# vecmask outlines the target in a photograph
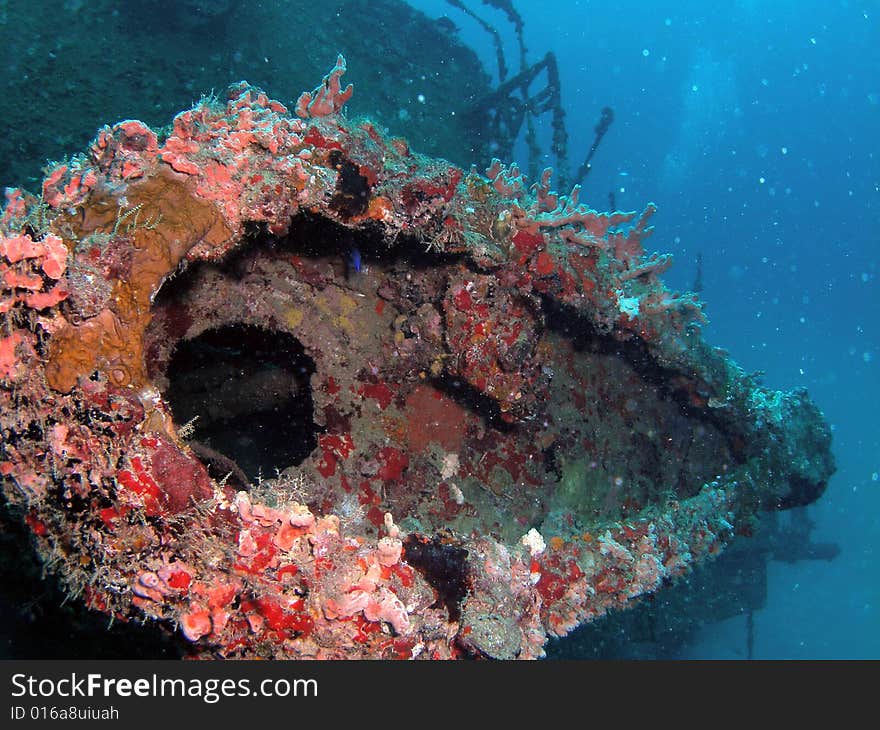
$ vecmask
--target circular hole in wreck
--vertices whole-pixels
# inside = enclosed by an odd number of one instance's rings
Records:
[[[301,344],[291,335],[249,325],[233,324],[206,331],[193,338],[178,342],[173,351],[167,370],[168,385],[165,393],[176,421],[181,424],[190,423],[194,435],[188,444],[218,480],[231,473],[234,482],[247,483],[303,461],[317,445],[317,427],[314,422],[310,379],[315,370],[314,362],[305,353]]]
[[[593,330],[580,316],[536,298],[526,299],[463,257],[427,252],[419,241],[389,248],[378,231],[352,231],[322,217],[300,215],[282,240],[261,233],[222,262],[200,262],[165,284],[156,299],[146,342],[148,374],[169,400],[178,427],[195,416],[194,449],[217,479],[232,470],[222,459],[233,461],[251,483],[260,474],[267,494],[296,484],[295,498],[324,513],[334,512],[358,532],[379,529],[388,510],[406,531],[430,534],[447,528],[458,534],[490,534],[512,545],[533,526],[546,536],[578,537],[672,500],[686,498],[739,461],[736,443],[680,377],[664,370],[636,344]]]

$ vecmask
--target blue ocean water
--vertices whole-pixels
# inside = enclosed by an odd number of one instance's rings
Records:
[[[880,530],[880,428],[875,413],[880,403],[880,338],[877,258],[880,240],[880,4],[875,0],[831,2],[817,0],[663,1],[511,0],[523,19],[531,63],[552,49],[559,61],[571,167],[576,168],[589,149],[602,108],[613,107],[615,118],[595,157],[581,199],[602,210],[612,192],[618,209],[640,210],[651,200],[660,207],[648,248],[675,253],[676,263],[664,276],[677,289],[691,289],[699,276],[710,322],[703,332],[709,342],[726,348],[747,371],[765,371],[764,383],[777,388],[806,387],[833,426],[838,470],[823,498],[806,509],[815,543],[835,543],[842,550],[836,559],[768,563],[768,596],[751,618],[754,658],[880,658],[880,573],[875,564],[875,547]],[[675,655],[690,658],[742,658],[749,625],[747,614],[708,623]],[[489,70],[495,67],[495,50],[486,32],[445,0],[410,0],[410,4],[434,17],[449,16]],[[16,54],[7,49],[7,82],[40,69],[53,81],[62,78],[54,65],[68,41],[56,39],[53,50],[29,41]],[[217,87],[244,76],[281,98],[310,86],[271,84],[239,69],[258,43],[210,56],[218,69]],[[111,112],[84,121],[71,111],[77,131],[91,135],[92,125],[150,113],[150,102],[167,81],[160,69],[134,69],[144,74],[143,107]],[[512,27],[498,8],[510,0],[464,0],[502,32],[509,63],[515,72],[517,53]],[[168,3],[177,22],[210,6],[207,2]],[[193,80],[173,110],[182,109],[211,85]],[[82,148],[66,131],[54,138],[59,154]],[[543,148],[550,150],[549,119],[537,125]],[[37,93],[39,99],[71,100],[75,84],[64,93]],[[71,18],[87,5],[78,0],[61,3]],[[360,269],[357,248],[346,256],[351,272]],[[322,49],[322,69],[331,61],[339,48]],[[150,123],[166,123],[169,117],[158,106]],[[520,142],[513,157],[524,164],[528,150]],[[272,67],[271,44],[259,64]],[[0,25],[6,22],[7,4],[0,2]],[[208,32],[186,24],[177,32]],[[425,49],[424,66],[436,61]]]
[[[836,542],[842,551],[834,561],[769,562],[767,604],[753,616],[754,658],[880,658],[880,572],[877,549],[880,526],[880,297],[878,290],[880,228],[880,6],[876,2],[805,0],[711,2],[524,0],[515,5],[522,16],[531,62],[551,49],[558,57],[572,163],[576,165],[589,149],[601,107],[612,106],[616,120],[597,153],[581,199],[603,210],[611,190],[620,209],[640,209],[649,199],[657,203],[656,232],[648,247],[675,253],[676,265],[665,275],[672,285],[687,290],[695,280],[697,256],[702,258],[703,297],[710,322],[703,332],[709,342],[726,348],[745,369],[765,371],[764,383],[777,388],[806,387],[832,425],[838,470],[821,500],[807,508],[815,542]],[[707,625],[680,656],[695,658],[741,658],[746,615]],[[489,69],[495,66],[490,36],[442,0],[413,0],[412,5],[434,17],[449,15]],[[499,11],[473,3],[506,37],[509,59],[516,59],[511,28]]]

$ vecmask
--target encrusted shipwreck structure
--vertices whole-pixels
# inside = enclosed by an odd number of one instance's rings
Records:
[[[195,654],[228,657],[540,658],[545,641],[654,590],[720,550],[735,532],[748,533],[756,511],[804,504],[820,496],[833,469],[828,427],[805,393],[767,391],[700,337],[701,307],[695,297],[672,294],[659,278],[671,259],[643,250],[650,214],[599,213],[550,189],[550,171],[529,189],[516,169],[495,161],[485,175],[421,156],[367,122],[349,122],[338,113],[352,89],[342,89],[342,57],[321,86],[298,102],[295,114],[244,82],[178,116],[166,137],[133,120],[102,129],[86,153],[48,171],[40,196],[8,189],[0,223],[0,413],[3,492],[29,526],[40,553],[70,594],[120,620],[150,619],[186,635]]]

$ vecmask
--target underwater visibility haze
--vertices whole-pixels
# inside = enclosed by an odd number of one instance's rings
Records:
[[[878,234],[880,227],[880,9],[872,2],[706,2],[467,0],[261,2],[0,1],[0,60],[4,65],[0,178],[7,187],[0,222],[0,479],[2,483],[2,656],[10,658],[123,657],[332,658],[688,658],[743,659],[880,657],[876,555],[880,493]]]

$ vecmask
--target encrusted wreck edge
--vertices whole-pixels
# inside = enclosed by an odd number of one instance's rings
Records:
[[[70,593],[124,621],[141,614],[178,627],[195,648],[212,656],[453,658],[472,654],[503,658],[540,658],[546,641],[658,587],[720,551],[737,528],[744,532],[757,509],[815,500],[833,472],[829,428],[804,392],[782,393],[764,389],[700,337],[702,310],[695,296],[671,293],[659,278],[670,259],[643,251],[652,205],[642,215],[595,212],[578,202],[578,190],[562,197],[550,190],[550,173],[528,191],[517,170],[496,163],[483,175],[413,153],[402,139],[388,139],[369,122],[350,122],[338,114],[351,88],[341,90],[342,60],[324,85],[300,100],[297,119],[283,105],[244,83],[231,87],[223,104],[209,99],[178,115],[167,139],[131,119],[101,130],[87,152],[48,171],[39,199],[21,190],[8,190],[0,224],[0,316],[0,395],[4,441],[0,464],[6,499],[20,507],[47,564],[56,568]],[[609,523],[603,531],[545,545],[539,534],[510,545],[487,536],[456,536],[443,543],[468,555],[457,617],[443,607],[429,572],[414,569],[403,545],[409,536],[386,513],[380,537],[348,533],[334,514],[318,515],[295,500],[269,505],[211,479],[186,445],[144,366],[144,339],[154,299],[165,281],[189,263],[227,257],[255,226],[282,237],[297,214],[319,215],[352,230],[378,231],[389,247],[423,245],[429,256],[457,255],[524,296],[549,302],[652,359],[682,403],[723,426],[739,444],[742,465],[689,498],[647,507],[638,518]],[[497,404],[503,420],[515,424],[530,415],[529,381],[499,369],[457,373]],[[81,258],[112,258],[82,280]]]

